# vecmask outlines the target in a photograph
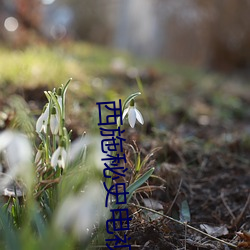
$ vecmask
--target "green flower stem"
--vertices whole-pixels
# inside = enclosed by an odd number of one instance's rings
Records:
[[[52,135],[52,147],[53,153],[56,149],[56,135]]]
[[[69,134],[66,128],[67,127],[63,127],[63,136],[65,143],[65,149],[68,149],[70,145],[70,141],[71,142]]]
[[[122,115],[126,107],[130,102],[134,100],[134,98],[141,94],[140,92],[135,92],[137,93],[132,94],[126,98],[122,107]],[[107,187],[110,188],[112,184],[112,172],[111,174],[109,170],[109,176],[110,174],[111,178],[107,178],[106,183],[107,183]],[[117,129],[121,128],[121,123],[120,119],[118,119],[117,124]],[[115,143],[117,142],[118,130],[115,134]],[[114,156],[116,152],[114,151],[112,151],[111,155]]]
[[[65,104],[66,100],[65,96],[66,98],[66,93],[68,86],[72,79],[73,78],[70,78],[67,83],[63,86],[62,93],[62,120],[63,118],[62,124],[63,128],[65,126],[64,122],[65,124]]]

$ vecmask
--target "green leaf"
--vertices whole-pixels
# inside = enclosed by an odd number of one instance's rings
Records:
[[[181,207],[179,212],[180,214],[180,221],[183,222],[190,222],[191,218],[189,206],[187,200],[183,200],[181,203]]]
[[[63,87],[62,92],[62,93],[63,98],[66,94],[67,89],[70,82],[71,82],[72,78],[71,77]]]
[[[154,172],[155,168],[152,168],[150,169],[143,175],[139,178],[126,189],[127,192],[129,192],[129,194],[127,198],[127,202],[129,202],[129,200],[130,200],[132,196],[134,191],[136,191],[136,189],[138,189],[141,185],[145,183],[152,174]]]
[[[66,96],[66,92],[68,88],[70,81],[71,83],[72,78],[70,78],[67,83],[63,86],[61,87],[63,87],[62,92],[62,119],[65,120],[65,110]],[[63,124],[64,126],[64,121]]]
[[[135,170],[137,174],[140,170],[142,165],[141,162],[140,152],[137,153],[136,162],[136,167]]]
[[[49,95],[48,91],[44,91],[44,93],[45,95],[48,100],[49,103],[50,101],[51,97],[50,99],[50,93]]]
[[[129,193],[127,197],[127,202],[129,202],[129,201],[133,195],[134,191],[136,191],[136,189],[138,189],[141,185],[145,183],[152,174],[154,172],[155,168],[152,168],[150,169],[143,175],[139,178],[126,189],[127,193],[128,191]],[[120,201],[118,202],[123,202],[124,200],[123,196],[120,196],[118,200]],[[119,206],[115,204],[114,206],[113,204],[113,208],[117,208]]]
[[[42,216],[39,212],[35,211],[34,210],[33,219],[34,223],[36,226],[36,227],[38,234],[40,237],[44,235],[45,231],[45,225],[44,220]]]
[[[59,116],[61,119],[62,113],[60,106],[56,97],[54,93],[50,91],[48,91],[49,94],[51,99],[52,99],[54,104],[55,104],[57,109],[59,113]],[[51,115],[51,110],[50,113]],[[51,108],[52,110],[52,107]]]
[[[5,240],[6,245],[6,249],[9,250],[21,250],[21,247],[17,233],[14,230],[9,223],[8,218],[8,217],[7,213],[3,212],[2,207],[0,210],[0,228],[2,229]]]

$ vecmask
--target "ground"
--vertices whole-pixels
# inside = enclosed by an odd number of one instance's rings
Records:
[[[12,94],[19,94],[25,98],[34,117],[38,114],[45,102],[43,91],[51,88],[61,70],[65,70],[58,79],[74,76],[68,92],[68,116],[67,125],[74,130],[73,138],[91,129],[96,115],[96,101],[123,99],[127,95],[139,90],[143,93],[137,100],[137,108],[142,112],[145,122],[144,127],[137,123],[135,129],[126,129],[127,143],[133,145],[143,158],[155,151],[143,168],[155,167],[155,171],[145,187],[139,190],[130,202],[153,209],[183,222],[188,220],[187,224],[234,245],[244,242],[250,246],[249,239],[240,239],[235,232],[250,231],[250,94],[250,85],[246,77],[235,74],[227,75],[159,62],[133,60],[130,56],[115,52],[109,53],[104,49],[78,44],[74,46],[66,45],[59,48],[49,50],[29,49],[24,52],[26,72],[19,82],[16,74],[20,76],[23,72],[14,65],[15,71],[3,72],[1,82],[1,106],[9,118],[2,118],[1,129],[8,127],[8,121],[12,115],[10,100]],[[200,249],[235,249],[226,244],[210,238],[196,231],[161,216],[134,206],[130,204],[130,211],[133,217],[128,234],[131,238],[132,249]],[[49,70],[38,67],[45,62],[32,59],[34,51],[55,60],[61,57],[62,63],[49,75],[45,73]],[[142,84],[138,84],[134,78],[135,72],[139,74]],[[29,70],[29,59],[33,68]],[[3,49],[7,56],[8,51]],[[59,82],[55,87],[63,83]]]

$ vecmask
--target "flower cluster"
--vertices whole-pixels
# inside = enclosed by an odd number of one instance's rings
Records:
[[[49,169],[52,167],[56,172],[58,169],[64,169],[66,165],[67,161],[67,150],[69,146],[70,141],[68,132],[64,125],[65,117],[65,93],[67,89],[70,80],[66,85],[52,91],[45,91],[45,94],[48,100],[43,109],[42,113],[38,119],[36,125],[36,131],[42,141],[39,146],[35,158],[35,162],[37,166],[37,170],[38,174],[42,175]]]
[[[49,127],[52,134],[54,135],[58,134],[59,130],[61,117],[62,113],[62,104],[59,104],[59,100],[62,101],[62,97],[58,94],[51,92],[47,92],[55,96],[55,100],[51,101],[51,97],[48,97],[49,101],[44,107],[43,111],[41,115],[38,119],[36,125],[36,132],[39,134],[43,132],[45,135],[48,131],[47,132],[48,127]],[[60,90],[59,93],[61,92]]]

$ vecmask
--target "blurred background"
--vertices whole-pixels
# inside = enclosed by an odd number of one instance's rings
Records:
[[[0,40],[10,46],[19,48],[30,43],[55,42],[70,40],[82,40],[96,44],[112,47],[128,51],[139,57],[146,58],[158,58],[178,63],[198,66],[221,71],[248,71],[250,60],[250,0],[212,0],[208,1],[200,0],[107,0],[28,0],[0,0]]]
[[[71,139],[87,134],[100,133],[98,123],[99,115],[96,102],[122,100],[133,93],[140,91],[143,95],[136,97],[136,104],[144,118],[144,125],[137,123],[134,129],[129,128],[127,120],[124,123],[126,130],[124,137],[134,150],[130,155],[145,166],[145,159],[149,160],[149,165],[156,166],[157,184],[166,187],[167,192],[155,196],[168,211],[177,209],[179,213],[183,203],[183,187],[189,204],[193,224],[206,222],[210,225],[227,225],[230,232],[225,239],[235,242],[235,229],[244,229],[244,225],[250,228],[249,204],[250,126],[250,0],[0,0],[0,131],[13,127],[29,135],[47,100],[43,91],[53,90],[66,82],[72,77],[67,93],[66,112],[65,123],[68,131],[72,130]],[[155,233],[145,238],[145,231],[134,224],[147,242],[140,242],[144,249],[161,249],[155,242]],[[172,225],[158,227],[160,237],[169,231],[172,235]],[[183,244],[184,235],[178,229],[173,235],[179,236],[180,248]],[[206,242],[195,236],[188,242]],[[54,242],[55,236],[45,233],[50,237],[45,243]],[[175,242],[168,236],[163,241]],[[148,232],[152,232],[151,217]],[[135,234],[137,245],[140,234]],[[21,230],[17,231],[31,233],[27,230]],[[192,249],[196,249],[198,245],[194,245]]]

